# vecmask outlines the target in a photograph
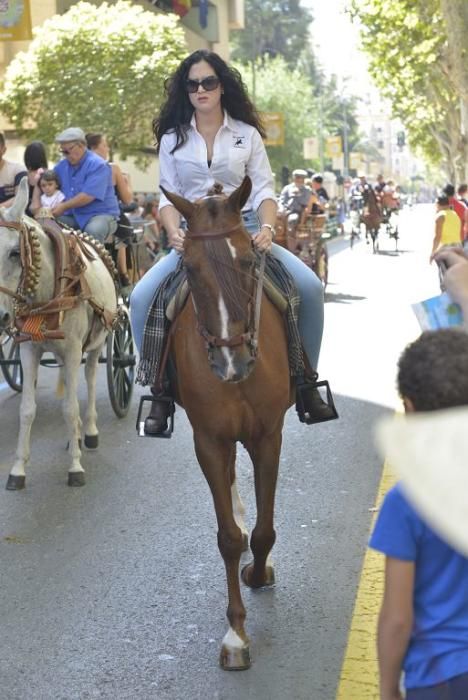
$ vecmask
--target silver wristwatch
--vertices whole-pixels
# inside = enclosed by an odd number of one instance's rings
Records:
[[[272,236],[272,238],[275,238],[276,232],[275,227],[270,224],[266,223],[261,224],[261,228],[265,228],[263,227],[270,229]]]

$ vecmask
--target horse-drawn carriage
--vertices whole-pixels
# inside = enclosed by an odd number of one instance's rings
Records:
[[[398,251],[398,241],[399,237],[398,220],[398,208],[394,206],[389,206],[379,201],[372,187],[369,186],[363,189],[362,193],[358,193],[353,196],[351,202],[351,225],[350,246],[353,248],[355,241],[360,238],[361,226],[365,225],[365,231],[366,241],[371,240],[373,253],[379,253],[379,234],[383,225],[387,235],[395,240],[395,250]]]
[[[309,267],[314,271],[321,281],[324,289],[328,281],[328,252],[326,241],[329,235],[326,231],[327,216],[324,212],[320,214],[312,214],[292,226],[284,214],[279,214],[277,219],[275,243],[281,245],[295,254]]]
[[[115,415],[120,418],[126,416],[130,407],[133,391],[136,360],[128,310],[129,295],[132,286],[119,289],[119,306],[118,317],[112,329],[107,336],[105,348],[98,359],[98,363],[106,365],[107,383],[110,402]],[[0,368],[6,382],[14,391],[21,392],[23,384],[23,372],[20,356],[20,346],[15,340],[14,335],[4,331],[0,336]],[[144,228],[142,224],[133,228],[128,247],[128,259],[129,271],[132,283],[136,283],[141,268],[147,256],[144,250],[143,238]],[[50,351],[40,358],[40,366],[50,368],[59,368],[61,365]],[[114,259],[115,253],[113,247],[109,245],[108,249]]]
[[[19,436],[15,462],[8,478],[7,488],[13,490],[24,488],[25,468],[29,458],[30,429],[36,412],[35,391],[39,366],[60,367],[64,390],[63,411],[67,426],[70,462],[68,485],[81,487],[85,482],[81,459],[82,424],[77,397],[79,367],[84,361],[88,395],[86,414],[83,421],[83,444],[90,449],[98,446],[95,402],[97,365],[106,363],[109,395],[114,412],[120,417],[125,416],[129,408],[133,390],[136,359],[127,305],[131,286],[119,289],[115,265],[108,249],[92,237],[78,231],[66,230],[51,219],[34,220],[24,215],[28,199],[27,183],[25,178],[21,183],[13,204],[0,218],[0,367],[7,383],[15,390],[22,393]],[[138,251],[133,250],[136,267],[129,269],[133,282],[139,278]],[[137,237],[133,245],[137,248],[139,244]]]

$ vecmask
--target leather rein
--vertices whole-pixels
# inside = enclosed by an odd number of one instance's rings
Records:
[[[265,268],[265,253],[262,253],[257,281],[254,306],[250,305],[251,311],[247,331],[241,334],[224,338],[210,334],[206,328],[199,322],[197,327],[200,334],[204,339],[209,350],[215,347],[237,347],[244,344],[249,346],[252,356],[256,357],[258,350],[258,335]],[[241,222],[233,227],[225,231],[211,234],[192,234],[188,230],[185,237],[190,240],[216,240],[228,238],[235,231],[243,226]]]

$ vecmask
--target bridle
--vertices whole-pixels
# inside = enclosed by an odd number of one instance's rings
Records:
[[[250,313],[246,332],[234,336],[230,336],[225,338],[213,335],[201,324],[197,317],[197,325],[198,331],[205,341],[209,352],[215,348],[224,347],[232,348],[246,344],[250,351],[252,357],[256,357],[258,352],[258,334],[265,267],[265,253],[261,253],[260,264],[257,280],[254,305],[249,304],[250,309]],[[217,240],[230,237],[233,232],[243,227],[241,222],[231,228],[221,232],[215,233],[194,233],[188,230],[186,234],[187,239],[196,241],[203,240]]]
[[[15,311],[17,312],[23,309],[28,303],[28,299],[34,295],[39,280],[41,263],[41,251],[39,239],[33,227],[27,225],[24,221],[18,222],[11,222],[0,220],[0,227],[10,228],[19,232],[21,266],[22,270],[21,277],[16,292],[12,292],[10,289],[0,286],[0,292],[9,296],[15,300]]]

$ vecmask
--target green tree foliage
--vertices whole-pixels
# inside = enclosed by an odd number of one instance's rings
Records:
[[[110,146],[124,156],[135,153],[152,142],[151,121],[163,98],[164,79],[177,65],[186,52],[184,34],[175,16],[156,14],[125,0],[121,0],[112,6],[105,2],[98,6],[85,2],[79,2],[63,15],[56,15],[38,28],[27,52],[18,54],[9,66],[0,99],[0,109],[22,136],[51,143],[58,132],[70,125],[79,125],[86,131],[98,131],[106,133]]]
[[[390,3],[385,0],[350,0],[352,15],[358,18],[362,26],[361,37],[363,47],[369,58],[370,73],[384,96],[391,101],[394,115],[401,119],[408,131],[410,144],[421,151],[430,163],[442,163],[451,180],[461,176],[465,159],[465,141],[462,134],[459,104],[459,92],[454,81],[449,59],[448,44],[449,40],[439,0],[394,0]],[[458,47],[458,51],[462,50],[463,45]]]
[[[272,168],[278,179],[282,166],[287,166],[291,168],[304,167],[310,167],[310,163],[305,162],[303,156],[303,139],[317,134],[317,105],[313,98],[310,84],[305,76],[299,69],[291,70],[281,56],[273,59],[266,58],[262,64],[259,59],[255,65],[256,79],[256,107],[261,112],[278,112],[283,114],[285,126],[285,142],[283,146],[266,146]],[[250,90],[252,86],[252,65],[236,64],[237,68],[241,73],[246,86]],[[277,89],[280,84],[282,89]]]
[[[255,65],[255,105],[260,112],[278,112],[284,114],[285,142],[283,146],[267,146],[268,155],[278,183],[282,167],[286,166],[292,169],[301,167],[319,169],[319,160],[305,160],[303,156],[303,139],[313,136],[318,137],[321,130],[323,136],[343,134],[344,123],[347,124],[350,149],[359,138],[357,122],[355,116],[355,103],[353,99],[346,99],[340,96],[337,90],[335,81],[324,81],[317,96],[308,76],[299,66],[292,71],[282,57],[273,58],[265,58],[262,63],[259,58]],[[248,90],[252,91],[253,79],[253,64],[239,64],[235,65],[241,73]],[[325,166],[331,169],[331,162],[325,160]]]
[[[312,20],[310,12],[301,6],[299,0],[245,0],[245,9],[246,25],[244,30],[232,34],[233,49],[232,54],[233,59],[245,63],[257,58],[282,56],[291,69],[296,67],[300,56],[309,44],[309,26]]]

